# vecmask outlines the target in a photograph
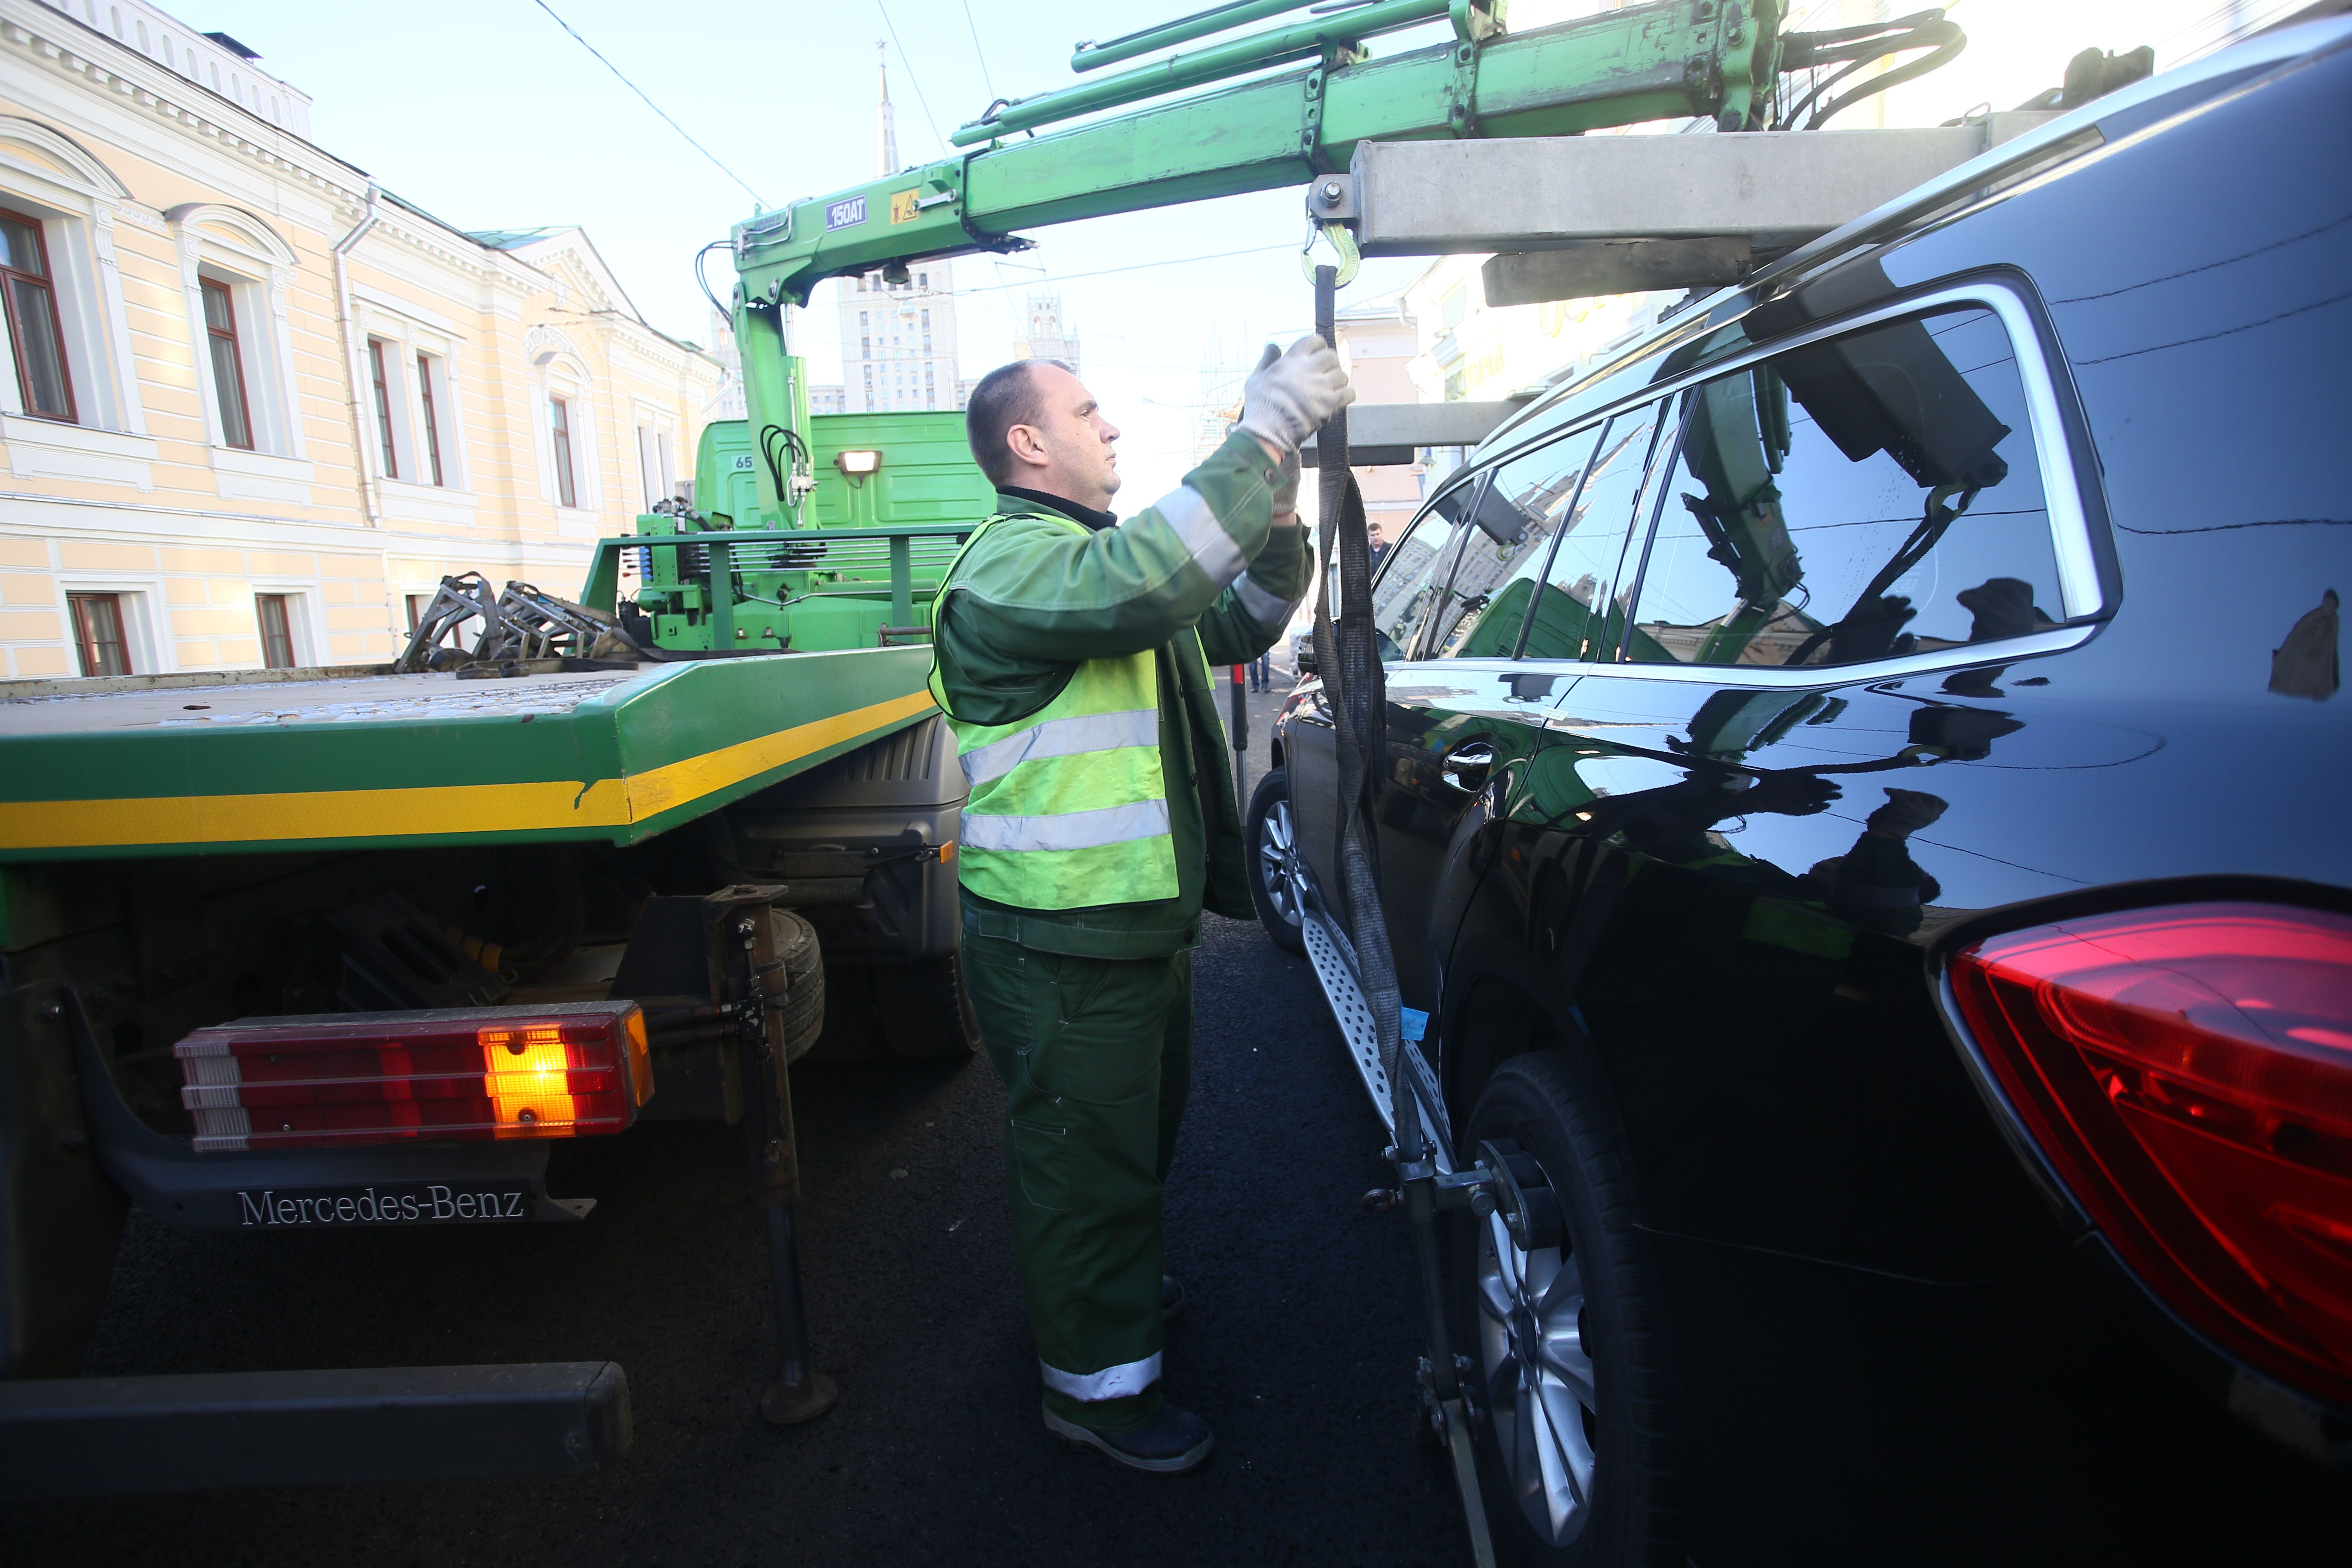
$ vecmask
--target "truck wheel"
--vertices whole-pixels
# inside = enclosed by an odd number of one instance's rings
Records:
[[[962,975],[960,952],[907,966],[902,970],[877,970],[875,995],[882,1036],[891,1056],[910,1058],[963,1058],[978,1051],[981,1040],[976,1016]]]
[[[825,976],[817,932],[805,918],[789,910],[771,909],[772,945],[776,959],[783,964],[787,984],[786,996],[778,1013],[786,1061],[793,1061],[806,1053],[816,1042],[823,1029],[825,1007]]]
[[[1273,768],[1264,776],[1252,799],[1244,829],[1250,890],[1260,921],[1276,944],[1294,953],[1305,952],[1300,866],[1286,768]]]
[[[1680,1565],[1685,1561],[1670,1455],[1666,1382],[1654,1322],[1657,1295],[1646,1248],[1634,1225],[1624,1139],[1604,1081],[1591,1066],[1567,1051],[1547,1050],[1513,1058],[1496,1072],[1469,1118],[1465,1154],[1489,1140],[1510,1154],[1531,1213],[1556,1205],[1557,1224],[1537,1226],[1523,1250],[1499,1214],[1482,1219],[1465,1214],[1454,1223],[1451,1251],[1456,1351],[1469,1359],[1477,1458],[1489,1521],[1502,1560],[1550,1568],[1589,1564]]]

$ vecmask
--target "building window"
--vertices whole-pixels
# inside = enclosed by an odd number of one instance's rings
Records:
[[[416,362],[427,471],[432,484],[437,487],[446,485],[436,397],[436,384],[441,369],[432,356],[419,353]]]
[[[254,444],[232,294],[228,285],[210,279],[200,279],[215,388],[220,410],[224,442],[229,447],[252,450]]]
[[[76,410],[63,349],[63,339],[42,225],[37,219],[0,208],[0,287],[5,287],[5,320],[16,351],[19,388],[26,414],[69,423],[76,421]]]
[[[394,421],[392,389],[386,362],[385,344],[383,340],[371,338],[368,346],[373,389],[378,423],[383,468],[385,478],[399,479]]]
[[[125,631],[121,595],[111,594],[71,594],[68,600],[80,668],[84,677],[123,676],[132,673]]]
[[[550,401],[551,427],[559,505],[572,510],[578,506],[571,426],[571,411],[569,400],[553,396]]]
[[[256,600],[266,668],[276,669],[295,668],[296,658],[289,606],[290,595],[277,594],[257,595]]]
[[[409,633],[414,633],[435,595],[428,594],[409,594],[404,595],[406,616],[406,628]]]
[[[921,314],[922,349],[924,354],[929,355],[932,351],[931,322],[929,310],[924,310]]]

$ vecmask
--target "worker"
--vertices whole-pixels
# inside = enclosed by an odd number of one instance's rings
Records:
[[[1108,508],[1119,486],[1114,427],[1076,374],[1054,361],[1017,361],[982,378],[968,402],[968,437],[997,504],[950,564],[935,606],[931,691],[953,729],[969,789],[957,856],[961,882],[963,965],[986,1049],[1007,1090],[1006,1166],[1015,1251],[1039,1356],[1047,1430],[1142,1471],[1181,1473],[1205,1460],[1213,1441],[1207,1421],[1166,1401],[1160,1385],[1164,1326],[1182,1290],[1163,1270],[1161,1194],[1192,1076],[1192,962],[1202,909],[1243,920],[1254,917],[1210,666],[1247,662],[1282,634],[1311,578],[1309,550],[1296,514],[1300,444],[1353,395],[1334,351],[1313,336],[1265,357],[1246,382],[1237,428],[1178,489],[1121,522]]]

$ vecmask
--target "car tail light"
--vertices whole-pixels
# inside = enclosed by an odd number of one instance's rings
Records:
[[[1988,939],[1958,954],[1951,975],[1958,1008],[2022,1121],[2077,1201],[2142,1282],[2217,1342],[2281,1379],[2342,1402],[2352,1398],[2352,919],[2319,910],[2249,903],[2207,903],[2074,919]]]
[[[198,1152],[368,1144],[408,1141],[574,1137],[623,1131],[653,1090],[644,1014],[635,1002],[561,1005],[538,1008],[459,1009],[249,1019],[195,1031],[173,1047],[184,1073],[183,1102],[194,1114]]]

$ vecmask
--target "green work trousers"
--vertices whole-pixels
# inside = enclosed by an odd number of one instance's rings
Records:
[[[1006,1171],[1016,1256],[1041,1363],[1047,1405],[1065,1418],[1104,1432],[1131,1429],[1155,1417],[1161,1406],[1162,1191],[1190,1085],[1192,1019],[1191,952],[1140,959],[1101,959],[1047,952],[966,930],[963,963],[985,1047],[1007,1089]]]

